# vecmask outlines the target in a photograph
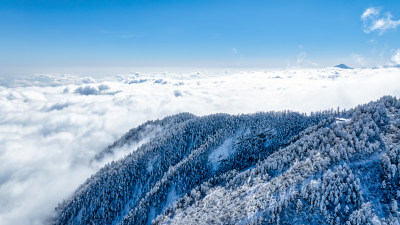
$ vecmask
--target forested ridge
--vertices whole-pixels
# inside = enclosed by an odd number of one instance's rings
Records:
[[[238,115],[218,114],[199,117],[184,112],[161,120],[151,121],[133,129],[99,154],[92,160],[98,160],[122,146],[128,147],[146,139],[140,147],[122,159],[108,164],[82,184],[72,197],[59,204],[56,210],[56,217],[52,220],[54,224],[398,224],[400,213],[397,205],[400,198],[399,182],[400,162],[400,101],[390,95],[347,111],[333,110],[312,113],[308,115],[287,111]]]

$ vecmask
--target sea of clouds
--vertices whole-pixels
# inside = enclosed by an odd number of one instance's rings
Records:
[[[107,77],[93,78],[74,75],[42,75],[5,79],[0,78],[0,218],[1,224],[43,224],[52,214],[57,204],[71,195],[75,189],[100,168],[112,160],[117,160],[135,148],[122,148],[120,153],[98,161],[93,161],[94,156],[129,130],[148,120],[153,120],[181,112],[188,112],[198,115],[204,115],[221,112],[235,114],[286,109],[308,113],[312,111],[336,108],[349,108],[388,95],[400,96],[400,67],[370,69],[341,69],[337,68],[257,71],[180,72],[132,73]]]

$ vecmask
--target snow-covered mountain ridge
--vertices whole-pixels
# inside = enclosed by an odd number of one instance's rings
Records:
[[[234,116],[226,114],[217,114],[200,117],[185,113],[146,123],[130,131],[100,154],[95,160],[113,152],[117,147],[134,145],[147,137],[146,141],[136,150],[121,160],[110,163],[87,180],[70,199],[63,202],[56,209],[57,215],[52,222],[56,224],[334,224],[395,224],[399,222],[399,212],[397,205],[400,198],[399,184],[400,156],[400,101],[393,97],[387,96],[376,101],[345,111],[328,111],[313,113],[309,116],[293,112],[273,112]]]

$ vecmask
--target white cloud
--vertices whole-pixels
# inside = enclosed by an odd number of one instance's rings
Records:
[[[396,54],[393,54],[392,58],[391,58],[394,63],[399,64],[400,64],[400,49],[396,49],[398,50],[394,53]]]
[[[68,197],[87,178],[107,162],[122,156],[133,149],[123,149],[113,158],[109,158],[104,161],[94,163],[90,160],[111,143],[130,129],[148,120],[152,120],[180,112],[189,112],[199,115],[223,112],[234,114],[287,109],[305,112],[327,109],[338,106],[348,108],[389,94],[399,96],[400,69],[396,68],[340,70],[328,68],[326,69],[307,69],[272,71],[235,71],[187,72],[122,75],[117,77],[97,79],[90,78],[85,79],[74,76],[45,76],[38,81],[20,79],[15,83],[0,87],[0,220],[2,225],[19,224],[43,224],[45,219],[51,214],[57,203]],[[87,85],[103,93],[98,95],[83,95],[73,92],[81,87],[85,89]]]
[[[231,51],[231,53],[235,55],[238,54],[238,49],[236,48],[232,48]]]
[[[367,8],[363,14],[362,13],[361,19],[367,19],[369,17],[378,15],[380,12],[380,10],[376,8],[372,7],[371,8]]]
[[[122,39],[126,39],[135,37],[136,36],[132,33],[126,32],[128,33],[125,33],[120,36]]]
[[[390,29],[394,29],[400,26],[400,20],[394,20],[392,19],[393,17],[390,12],[386,12],[384,16],[379,16],[380,14],[380,10],[376,8],[372,7],[365,10],[366,11],[362,14],[361,19],[363,21],[364,27],[364,32],[369,33],[376,31],[381,35],[382,34],[386,31]]]
[[[296,58],[296,66],[299,67],[309,68],[316,67],[318,64],[308,59],[308,54],[304,51],[300,53],[299,53]]]
[[[297,64],[302,64],[305,60],[307,56],[307,53],[305,52],[301,52],[301,53],[297,55],[297,61],[296,59]]]
[[[366,63],[366,62],[365,58],[358,54],[352,54],[351,57],[355,63],[356,64],[360,66],[364,66]]]

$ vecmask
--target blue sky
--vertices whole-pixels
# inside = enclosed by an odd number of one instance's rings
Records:
[[[400,47],[400,27],[397,23],[400,19],[400,1],[369,1],[365,0],[305,1],[286,0],[276,1],[221,1],[217,0],[187,1],[98,1],[35,1],[1,0],[0,5],[0,69],[2,73],[32,68],[120,67],[303,67],[328,66],[340,63],[344,63],[356,66],[372,66],[392,63],[391,58]],[[392,24],[384,29],[367,29],[368,23],[387,18],[390,12]],[[369,8],[377,9],[378,14],[373,14],[368,20],[362,20],[361,16]]]

